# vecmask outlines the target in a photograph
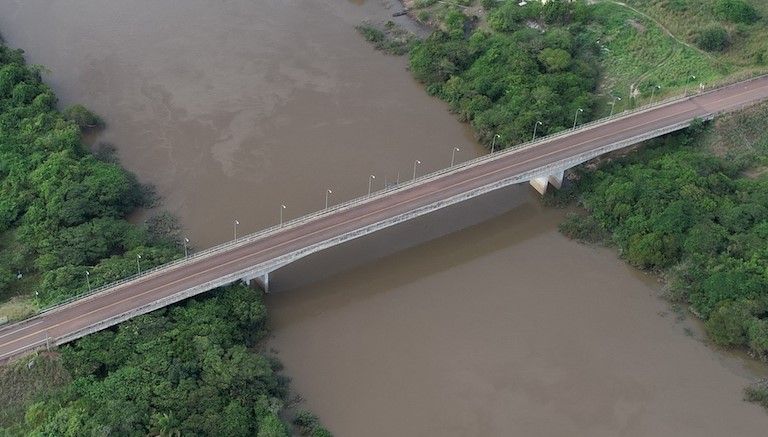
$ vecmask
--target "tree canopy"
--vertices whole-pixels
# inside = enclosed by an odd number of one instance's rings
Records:
[[[706,320],[707,331],[715,342],[724,346],[746,346],[759,356],[768,356],[768,256],[768,178],[744,178],[739,172],[744,168],[733,161],[714,157],[692,144],[701,142],[701,135],[694,131],[660,139],[630,155],[592,172],[583,172],[577,184],[583,203],[593,216],[589,218],[613,233],[612,239],[627,260],[638,267],[671,272],[673,296],[686,302],[694,312]],[[749,148],[764,157],[768,137],[764,137]],[[582,229],[569,223],[565,228],[575,231]]]
[[[147,247],[150,243],[142,230],[127,224],[125,216],[143,202],[143,189],[135,177],[115,163],[97,160],[81,143],[82,130],[103,124],[101,120],[81,105],[73,105],[61,113],[56,108],[57,99],[51,89],[41,79],[42,66],[26,66],[21,52],[0,44],[0,300],[15,295],[31,295],[37,290],[40,305],[50,304],[87,290],[85,272],[89,270],[91,285],[95,286],[136,273],[134,259],[136,253],[144,252],[145,268],[166,262],[180,255],[171,242],[165,241],[165,249]],[[22,280],[13,280],[13,273],[21,273]],[[130,253],[134,258],[124,257]]]
[[[410,68],[416,78],[425,84],[428,92],[446,101],[461,120],[471,122],[478,138],[489,146],[498,133],[497,147],[513,145],[530,139],[534,125],[541,120],[540,134],[552,133],[572,126],[573,115],[581,108],[588,116],[593,103],[591,92],[595,90],[598,76],[597,55],[587,24],[591,21],[588,7],[581,3],[553,1],[543,5],[535,1],[521,7],[515,2],[506,2],[489,12],[488,23],[495,33],[476,28],[467,38],[464,31],[463,14],[453,11],[446,15],[446,31],[436,30],[422,43],[415,46],[410,53]]]

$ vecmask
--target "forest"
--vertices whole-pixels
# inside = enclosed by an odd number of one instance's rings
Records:
[[[137,273],[136,258],[140,254],[144,270],[179,257],[178,250],[167,236],[151,237],[152,233],[128,224],[124,218],[133,209],[147,202],[149,190],[140,184],[133,175],[122,169],[111,153],[93,154],[81,144],[83,130],[99,127],[103,121],[78,104],[60,112],[56,109],[57,99],[50,87],[41,81],[42,66],[25,66],[23,51],[0,45],[0,301],[6,301],[13,297],[30,300],[32,308],[50,305],[103,284]],[[27,314],[5,314],[12,320]]]
[[[718,121],[716,127],[698,122],[685,132],[656,140],[629,155],[592,169],[584,167],[577,171],[576,182],[570,191],[591,215],[584,217],[572,213],[560,229],[568,236],[585,240],[606,238],[618,247],[620,255],[637,267],[667,273],[669,298],[685,305],[705,322],[707,333],[716,344],[726,347],[747,347],[754,356],[768,359],[768,197],[768,181],[763,175],[768,149],[768,134],[763,121],[768,114],[768,106],[763,105]]]
[[[489,29],[473,28],[470,19],[456,9],[448,11],[444,19],[445,29],[436,30],[422,43],[414,46],[410,52],[409,65],[414,77],[425,84],[427,92],[445,100],[462,121],[470,122],[478,139],[489,148],[510,146],[533,139],[534,128],[539,136],[559,131],[591,118],[594,107],[594,94],[598,81],[598,50],[593,33],[587,25],[592,21],[591,8],[582,2],[572,3],[552,1],[544,5],[535,1],[521,8],[516,2],[506,2],[488,12]]]
[[[766,40],[765,4],[740,0],[673,1],[583,2],[550,1],[546,4],[482,1],[488,22],[430,0],[415,2],[422,9],[417,15],[422,21],[438,15],[441,29],[410,50],[410,68],[429,93],[443,99],[460,118],[471,123],[477,137],[489,147],[510,147],[540,135],[567,129],[600,114],[612,114],[621,96],[630,108],[673,90],[685,89],[690,79],[711,83],[732,75],[764,73]],[[656,140],[619,159],[597,160],[574,171],[575,184],[557,198],[573,196],[589,215],[571,214],[560,230],[572,238],[615,245],[628,263],[665,275],[669,300],[704,320],[707,334],[718,346],[744,348],[753,356],[768,360],[768,182],[764,176],[768,150],[768,131],[764,126],[768,108],[764,106],[718,120],[714,125],[696,123],[686,132]],[[768,382],[749,389],[746,396],[768,407]]]

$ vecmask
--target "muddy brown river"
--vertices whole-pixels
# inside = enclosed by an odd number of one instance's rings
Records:
[[[742,387],[766,371],[754,362],[707,348],[695,323],[680,319],[657,296],[661,287],[656,279],[626,267],[612,251],[571,243],[555,230],[565,211],[543,208],[527,186],[517,186],[306,259],[274,274],[275,293],[267,297],[273,332],[272,342],[304,402],[336,436],[762,436],[768,426],[768,415],[760,408],[742,401]],[[330,204],[347,200],[396,180],[419,174],[448,166],[454,146],[460,161],[483,153],[468,129],[409,77],[405,60],[375,53],[352,28],[366,18],[387,19],[400,7],[391,0],[225,0],[108,1],[80,0],[0,0],[0,29],[8,44],[25,49],[29,62],[43,64],[53,72],[46,76],[64,106],[81,102],[105,118],[109,126],[95,141],[114,143],[125,166],[158,187],[167,208],[180,216],[186,235],[198,249],[232,239],[236,219],[240,235],[278,223],[282,204],[286,220],[322,208],[328,188]]]

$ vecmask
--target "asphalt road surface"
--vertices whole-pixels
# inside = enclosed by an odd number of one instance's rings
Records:
[[[496,159],[435,178],[419,185],[407,185],[386,195],[378,195],[366,202],[323,215],[313,220],[293,226],[288,226],[255,241],[247,241],[212,256],[191,259],[185,263],[153,273],[19,323],[0,328],[0,360],[20,355],[32,350],[56,344],[56,339],[163,298],[247,268],[256,264],[412,210],[591,150],[695,118],[737,109],[768,99],[768,76],[766,76],[626,116],[617,116],[607,122],[550,139],[544,139],[533,147],[520,150],[515,153],[496,153]]]

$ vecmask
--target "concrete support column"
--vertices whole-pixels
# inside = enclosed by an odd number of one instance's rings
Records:
[[[269,293],[269,274],[268,272],[256,278],[255,279],[257,284],[264,292],[265,293]]]
[[[547,176],[544,176],[533,179],[529,182],[531,186],[535,189],[543,196],[546,192],[549,184],[560,190],[564,176],[564,170],[560,171],[555,173]]]
[[[246,276],[241,279],[247,286],[251,286],[251,281],[255,281],[258,286],[266,293],[270,292],[269,291],[269,272],[264,273],[254,274]]]
[[[548,180],[550,184],[554,186],[556,189],[560,189],[562,186],[562,184],[564,176],[564,170],[562,170],[554,174],[548,176]]]

